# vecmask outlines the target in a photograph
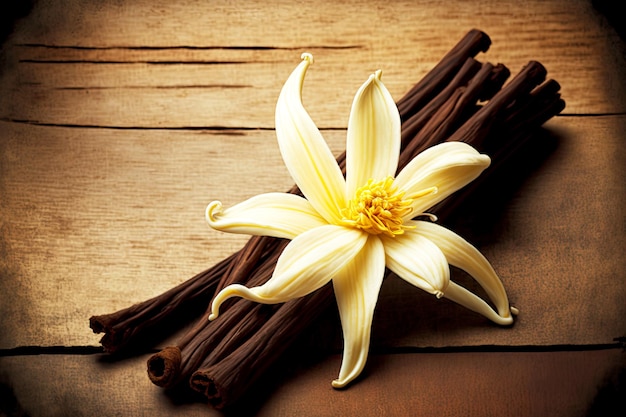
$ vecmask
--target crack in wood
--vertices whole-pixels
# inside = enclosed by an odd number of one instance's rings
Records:
[[[59,45],[39,43],[19,43],[14,46],[29,48],[62,49],[85,50],[147,50],[151,51],[158,50],[233,50],[254,51],[277,50],[284,50],[289,51],[293,50],[308,49],[342,50],[351,49],[360,49],[365,47],[362,45],[320,45],[298,46],[286,47],[254,45],[250,46],[239,45],[229,46],[200,46],[188,45],[166,46],[92,46],[70,45]]]
[[[626,111],[621,111],[619,112],[609,112],[587,113],[561,113],[557,116],[559,117],[603,117],[622,116],[626,115]]]
[[[230,132],[235,135],[237,131],[273,131],[275,128],[263,127],[227,126],[220,126],[216,125],[212,126],[127,126],[105,125],[76,124],[68,123],[62,123],[42,122],[33,120],[5,118],[0,118],[0,121],[11,123],[23,124],[48,127],[73,128],[94,129],[129,130],[161,130],[166,131],[170,130],[181,131],[203,131]]]
[[[228,61],[212,60],[189,60],[185,61],[133,60],[83,60],[77,59],[59,60],[37,59],[20,59],[18,63],[51,64],[108,64],[112,65],[121,64],[137,64],[160,65],[231,65],[254,64],[266,64],[273,63],[270,61],[263,61],[253,60],[249,61],[239,60]]]
[[[617,349],[626,349],[626,344],[619,338],[614,338],[614,343],[578,344],[527,345],[485,345],[463,346],[425,347],[413,347],[409,346],[401,347],[382,347],[378,348],[374,347],[370,348],[370,353],[374,355],[394,354],[427,353],[510,353],[571,352],[591,351]]]
[[[89,355],[93,354],[104,353],[104,349],[100,346],[45,346],[29,345],[27,346],[21,346],[5,349],[0,349],[0,357],[24,356],[41,355],[45,354],[50,355]]]
[[[534,353],[557,352],[579,352],[618,349],[626,350],[625,337],[618,337],[613,339],[615,343],[579,344],[529,345],[483,345],[428,347],[409,346],[401,347],[370,347],[370,355],[405,354],[436,353]],[[0,349],[0,357],[7,357],[41,355],[91,355],[104,353],[104,348],[100,346],[83,345],[67,346],[62,345],[48,346],[26,345],[12,348]],[[157,353],[160,348],[153,348],[140,352],[144,354]],[[329,350],[327,354],[339,354],[342,352]]]
[[[243,135],[245,131],[274,131],[274,127],[269,127],[255,126],[251,127],[241,126],[220,126],[216,125],[210,126],[126,126],[104,125],[77,124],[65,123],[42,122],[34,120],[6,118],[0,118],[0,122],[23,124],[47,127],[73,128],[96,129],[129,130],[160,130],[167,131],[171,130],[178,131],[203,131],[214,132]],[[327,127],[320,127],[319,131],[343,131],[347,128]]]
[[[253,88],[253,85],[237,84],[200,84],[196,85],[131,85],[109,86],[75,86],[53,87],[54,90],[98,90],[121,89],[238,89]]]

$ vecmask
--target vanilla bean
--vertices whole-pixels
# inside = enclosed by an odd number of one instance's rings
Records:
[[[559,94],[560,86],[555,80],[548,80],[532,90],[524,100],[517,100],[515,104],[510,104],[499,129],[494,129],[485,142],[483,151],[492,157],[492,164],[481,176],[481,181],[475,181],[458,192],[453,200],[445,202],[436,208],[439,218],[448,218],[462,206],[475,205],[478,200],[489,201],[489,207],[483,204],[477,211],[483,212],[487,215],[491,212],[498,211],[497,194],[500,200],[506,198],[505,190],[515,189],[514,184],[527,176],[556,146],[554,138],[539,129],[548,120],[561,112],[565,107],[565,103]],[[501,190],[497,193],[491,192],[484,192],[493,189]],[[475,117],[490,117],[484,114]]]
[[[401,170],[408,162],[425,149],[443,141],[460,126],[465,123],[479,108],[476,102],[489,97],[503,85],[510,73],[507,68],[500,64],[496,66],[486,63],[474,75],[471,79],[467,80],[467,85],[457,85],[453,91],[444,91],[437,97],[439,105],[429,119],[424,122],[420,130],[415,133],[400,160],[398,169]],[[479,143],[476,137],[471,137],[472,143]]]
[[[487,51],[491,44],[491,40],[488,35],[481,31],[472,28],[433,68],[419,82],[414,85],[404,97],[397,101],[397,105],[403,121],[411,117],[414,113],[418,111],[440,91],[441,87],[446,85],[452,80],[459,70],[466,62],[468,58],[476,56],[478,53]]]
[[[284,352],[292,341],[296,339],[307,326],[303,327],[300,321],[305,320],[307,324],[313,321],[311,315],[316,317],[333,303],[332,288],[329,284],[318,291],[305,297],[285,303],[276,312],[252,337],[244,340],[242,344],[236,346],[233,351],[229,349],[221,354],[228,353],[221,361],[208,360],[206,367],[202,367],[191,376],[190,384],[193,389],[205,395],[209,403],[215,408],[220,409],[237,401],[248,389],[254,382],[258,380]]]
[[[514,105],[519,98],[528,94],[545,80],[546,72],[545,68],[539,63],[535,61],[531,61],[490,100],[469,119],[456,131],[449,136],[448,141],[462,141],[467,142],[468,138],[487,137],[486,132],[493,128],[498,128],[493,124],[503,123],[505,119],[503,115],[509,107]],[[477,148],[484,149],[482,142],[479,144],[474,144]]]
[[[425,103],[419,111],[413,113],[412,115],[402,122],[402,130],[401,134],[402,142],[402,147],[404,148],[411,143],[417,134],[439,109],[443,106],[453,93],[461,87],[466,85],[469,81],[481,68],[481,63],[475,59],[470,57],[465,62],[450,82],[429,101]]]
[[[532,90],[524,100],[519,99],[515,106],[511,106],[510,113],[506,118],[505,123],[510,126],[509,128],[514,131],[520,128],[528,128],[529,124],[536,126],[540,126],[556,114],[562,111],[566,105],[559,93],[560,87],[559,83],[554,80],[548,80]]]
[[[212,297],[219,281],[231,262],[238,256],[237,252],[212,267],[158,296],[110,314],[92,316],[89,320],[90,327],[96,333],[105,333],[100,342],[107,353],[116,353],[126,349],[139,348],[155,342],[159,338],[167,335],[179,328],[181,322],[185,323],[199,315],[206,305],[206,300]]]
[[[465,204],[470,198],[477,199],[478,189],[493,181],[492,177],[500,177],[499,185],[493,185],[499,189],[503,188],[502,179],[514,176],[519,178],[530,172],[522,166],[516,167],[516,173],[510,170],[517,162],[526,158],[529,148],[536,151],[534,157],[529,159],[541,161],[554,145],[537,141],[537,129],[548,120],[561,112],[566,105],[559,95],[560,85],[554,80],[545,81],[546,70],[540,63],[531,61],[500,91],[484,107],[478,111],[447,140],[464,140],[491,156],[492,164],[481,176],[479,181],[475,181],[456,193],[452,201],[444,201],[435,208],[439,217],[443,219],[450,216],[461,205]],[[524,166],[533,166],[526,161]],[[479,144],[476,140],[481,137]]]
[[[208,322],[208,311],[199,319],[194,327],[183,336],[176,346],[170,346],[148,358],[148,374],[151,381],[157,385],[166,388],[171,388],[185,380],[205,361],[207,356],[226,341],[230,343],[238,343],[239,339],[244,338],[261,326],[279,306],[275,305],[263,305],[240,299],[232,299],[231,307],[221,312],[219,320]],[[288,241],[275,239],[278,246],[258,263],[244,282],[249,286],[261,285],[270,277],[279,256]]]
[[[253,268],[265,250],[264,242],[261,236],[252,236],[244,247],[237,253],[237,257],[230,262],[227,269],[222,276],[217,286],[216,290],[217,292],[229,284],[228,277],[234,277],[245,276],[249,273],[249,269]],[[237,278],[233,278],[235,281]]]

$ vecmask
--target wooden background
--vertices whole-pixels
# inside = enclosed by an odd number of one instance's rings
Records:
[[[305,50],[316,56],[304,86],[304,103],[336,153],[343,151],[347,119],[354,92],[370,73],[380,68],[394,98],[399,99],[469,30],[476,27],[491,36],[492,47],[478,59],[507,65],[514,74],[530,60],[540,61],[560,84],[567,108],[545,126],[558,140],[558,148],[515,193],[486,230],[474,230],[476,242],[499,272],[513,302],[522,312],[513,328],[500,328],[451,303],[439,302],[398,280],[386,281],[376,313],[372,345],[383,353],[371,355],[363,380],[343,392],[329,387],[340,366],[340,350],[312,361],[293,355],[292,366],[250,411],[263,416],[397,415],[554,416],[602,415],[613,404],[622,414],[626,359],[615,338],[626,336],[625,214],[626,46],[608,19],[588,0],[502,1],[262,1],[39,1],[16,23],[2,46],[0,86],[0,415],[58,416],[65,415],[221,415],[204,404],[172,398],[150,383],[145,372],[146,354],[111,363],[97,349],[99,337],[87,327],[90,315],[109,313],[159,294],[238,250],[247,238],[210,231],[204,220],[204,207],[217,198],[228,205],[262,192],[287,190],[293,183],[282,164],[274,136],[274,106],[280,87]]]

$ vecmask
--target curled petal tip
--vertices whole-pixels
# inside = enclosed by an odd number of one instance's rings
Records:
[[[223,206],[221,202],[219,201],[213,201],[207,206],[205,214],[206,219],[210,224],[216,221],[215,216],[220,214],[222,210]]]
[[[374,77],[378,80],[381,80],[382,76],[382,70],[378,69],[380,70],[378,70],[374,73]]]
[[[314,62],[314,59],[312,54],[307,52],[303,53],[302,52],[301,58],[302,60],[307,61],[311,64],[315,63]]]
[[[370,84],[374,82],[375,81],[380,81],[382,72],[379,70],[369,76],[368,79],[365,84]]]
[[[510,308],[511,314],[515,315],[515,316],[519,314],[519,309],[518,309],[515,307],[511,306]]]
[[[208,321],[212,321],[216,319],[218,316],[219,315],[215,313],[211,313],[208,318]]]
[[[437,290],[434,293],[434,294],[438,300],[439,299],[442,298],[444,295],[445,294],[441,291]]]
[[[438,217],[435,215],[431,213],[423,213],[420,215],[427,217],[428,217],[429,220],[434,223],[438,221]]]
[[[335,380],[333,380],[331,384],[333,388],[340,389],[345,387],[348,383],[348,381],[337,379]]]

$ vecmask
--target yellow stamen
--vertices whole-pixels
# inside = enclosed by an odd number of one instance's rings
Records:
[[[393,177],[388,177],[380,181],[368,180],[367,184],[357,189],[354,197],[342,212],[344,224],[358,228],[372,234],[385,234],[392,237],[401,234],[411,226],[403,225],[403,218],[411,212],[412,199],[404,199],[404,192],[399,192],[395,186]]]

